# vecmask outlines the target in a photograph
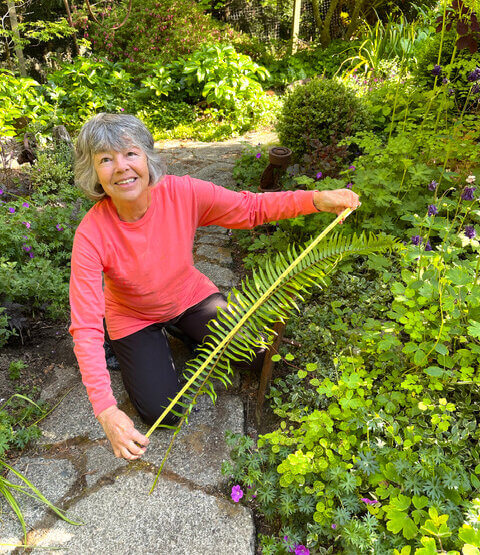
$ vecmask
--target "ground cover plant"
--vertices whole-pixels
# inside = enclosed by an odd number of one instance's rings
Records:
[[[354,262],[355,270],[349,276],[339,273],[324,292],[313,296],[286,328],[290,346],[283,346],[276,357],[281,375],[272,385],[269,402],[279,424],[257,438],[231,434],[232,460],[224,464],[224,472],[232,478],[232,501],[247,503],[268,521],[260,538],[262,553],[390,553],[394,554],[477,553],[480,542],[478,523],[479,492],[478,411],[479,292],[478,233],[479,216],[476,183],[480,176],[478,136],[478,84],[475,58],[452,51],[444,67],[436,57],[426,64],[419,47],[418,56],[427,79],[412,78],[406,67],[386,78],[345,76],[359,85],[358,90],[368,105],[370,129],[343,141],[357,150],[354,156],[346,159],[335,177],[328,176],[332,155],[317,147],[317,166],[305,176],[305,157],[284,177],[284,186],[309,188],[346,186],[360,193],[363,207],[345,225],[347,229],[387,230],[404,240],[404,248],[392,258],[375,255]],[[265,254],[307,231],[302,220],[240,234],[240,240],[247,253],[247,264],[255,268]],[[237,179],[253,181],[266,165],[265,152],[246,152],[235,169]],[[448,42],[446,24],[440,24],[434,43]],[[443,22],[455,16],[455,6],[444,11]],[[290,141],[301,138],[300,130]],[[431,42],[423,40],[425,51]]]

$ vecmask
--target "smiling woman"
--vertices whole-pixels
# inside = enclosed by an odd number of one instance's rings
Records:
[[[146,155],[139,147],[131,146],[119,152],[111,151],[97,153],[94,157],[94,165],[100,185],[113,202],[121,220],[131,222],[138,220],[146,213],[150,200],[149,188],[150,178]]]
[[[135,408],[146,423],[153,424],[180,389],[164,327],[173,323],[195,342],[200,343],[209,332],[207,322],[216,317],[218,307],[226,308],[227,301],[214,284],[193,266],[192,248],[195,232],[199,226],[218,225],[229,228],[250,228],[267,222],[309,214],[321,210],[336,213],[359,206],[358,196],[350,190],[324,191],[296,191],[256,194],[248,192],[234,192],[201,180],[164,174],[159,154],[154,148],[153,138],[142,122],[133,116],[120,114],[98,114],[81,129],[76,146],[76,183],[93,199],[98,201],[83,219],[76,232],[72,254],[70,292],[72,323],[70,327],[83,380],[95,413],[113,447],[115,455],[130,460],[138,459],[145,451],[149,440],[136,430],[130,418],[117,407],[110,385],[104,350],[104,318],[113,349],[119,361],[124,385]],[[163,423],[174,424],[181,408],[175,407]],[[263,353],[260,349],[251,367],[257,368],[262,364]]]

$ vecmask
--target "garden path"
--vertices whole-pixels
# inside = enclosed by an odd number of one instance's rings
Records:
[[[201,398],[186,427],[179,434],[154,492],[148,494],[172,433],[161,429],[153,434],[149,448],[141,461],[130,463],[114,458],[100,426],[94,417],[77,369],[77,367],[55,367],[55,379],[41,394],[51,405],[65,396],[57,408],[41,424],[43,436],[13,464],[30,479],[50,501],[67,510],[69,517],[82,522],[84,526],[73,526],[60,520],[42,506],[27,498],[21,500],[29,530],[28,543],[34,546],[33,553],[110,554],[170,554],[201,555],[219,553],[246,555],[255,553],[255,528],[251,510],[230,500],[226,479],[220,472],[221,463],[228,455],[223,433],[227,430],[241,433],[245,429],[244,408],[238,385],[227,391],[220,391],[215,407],[207,397]],[[270,133],[253,133],[240,138],[214,144],[185,141],[167,141],[159,144],[165,155],[169,173],[180,175],[187,174],[227,186],[233,183],[231,172],[235,159],[245,145],[274,142],[276,137]],[[229,236],[226,229],[213,227],[199,229],[195,242],[194,254],[196,266],[213,280],[223,292],[239,281],[233,271]],[[17,553],[23,550],[2,544],[17,544],[23,540],[20,525],[0,497],[0,553]],[[131,407],[117,372],[112,372],[112,386],[120,407],[130,415],[143,433],[147,431]],[[176,366],[181,369],[189,354],[181,342],[171,338]]]

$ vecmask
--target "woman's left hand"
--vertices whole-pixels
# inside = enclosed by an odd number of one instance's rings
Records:
[[[337,189],[335,190],[329,190],[315,191],[313,199],[314,206],[320,211],[334,213],[338,215],[348,208],[354,210],[360,206],[359,196],[349,189]]]

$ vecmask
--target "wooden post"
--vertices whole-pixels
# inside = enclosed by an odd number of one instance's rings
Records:
[[[266,353],[261,373],[259,386],[257,394],[256,419],[258,425],[260,422],[265,396],[266,389],[271,379],[274,362],[272,360],[272,356],[278,352],[278,348],[283,337],[286,324],[283,322],[276,322],[273,327],[274,332],[276,333],[276,337]]]
[[[18,22],[15,4],[15,0],[7,0],[8,13],[10,21],[12,32],[14,36],[14,48],[18,61],[18,66],[20,74],[23,78],[27,76],[24,57],[23,50],[21,46],[21,42],[20,35],[18,27]]]
[[[297,51],[299,30],[300,25],[301,7],[302,0],[294,0],[293,23],[292,28],[292,32],[290,50],[291,54],[293,54]]]

